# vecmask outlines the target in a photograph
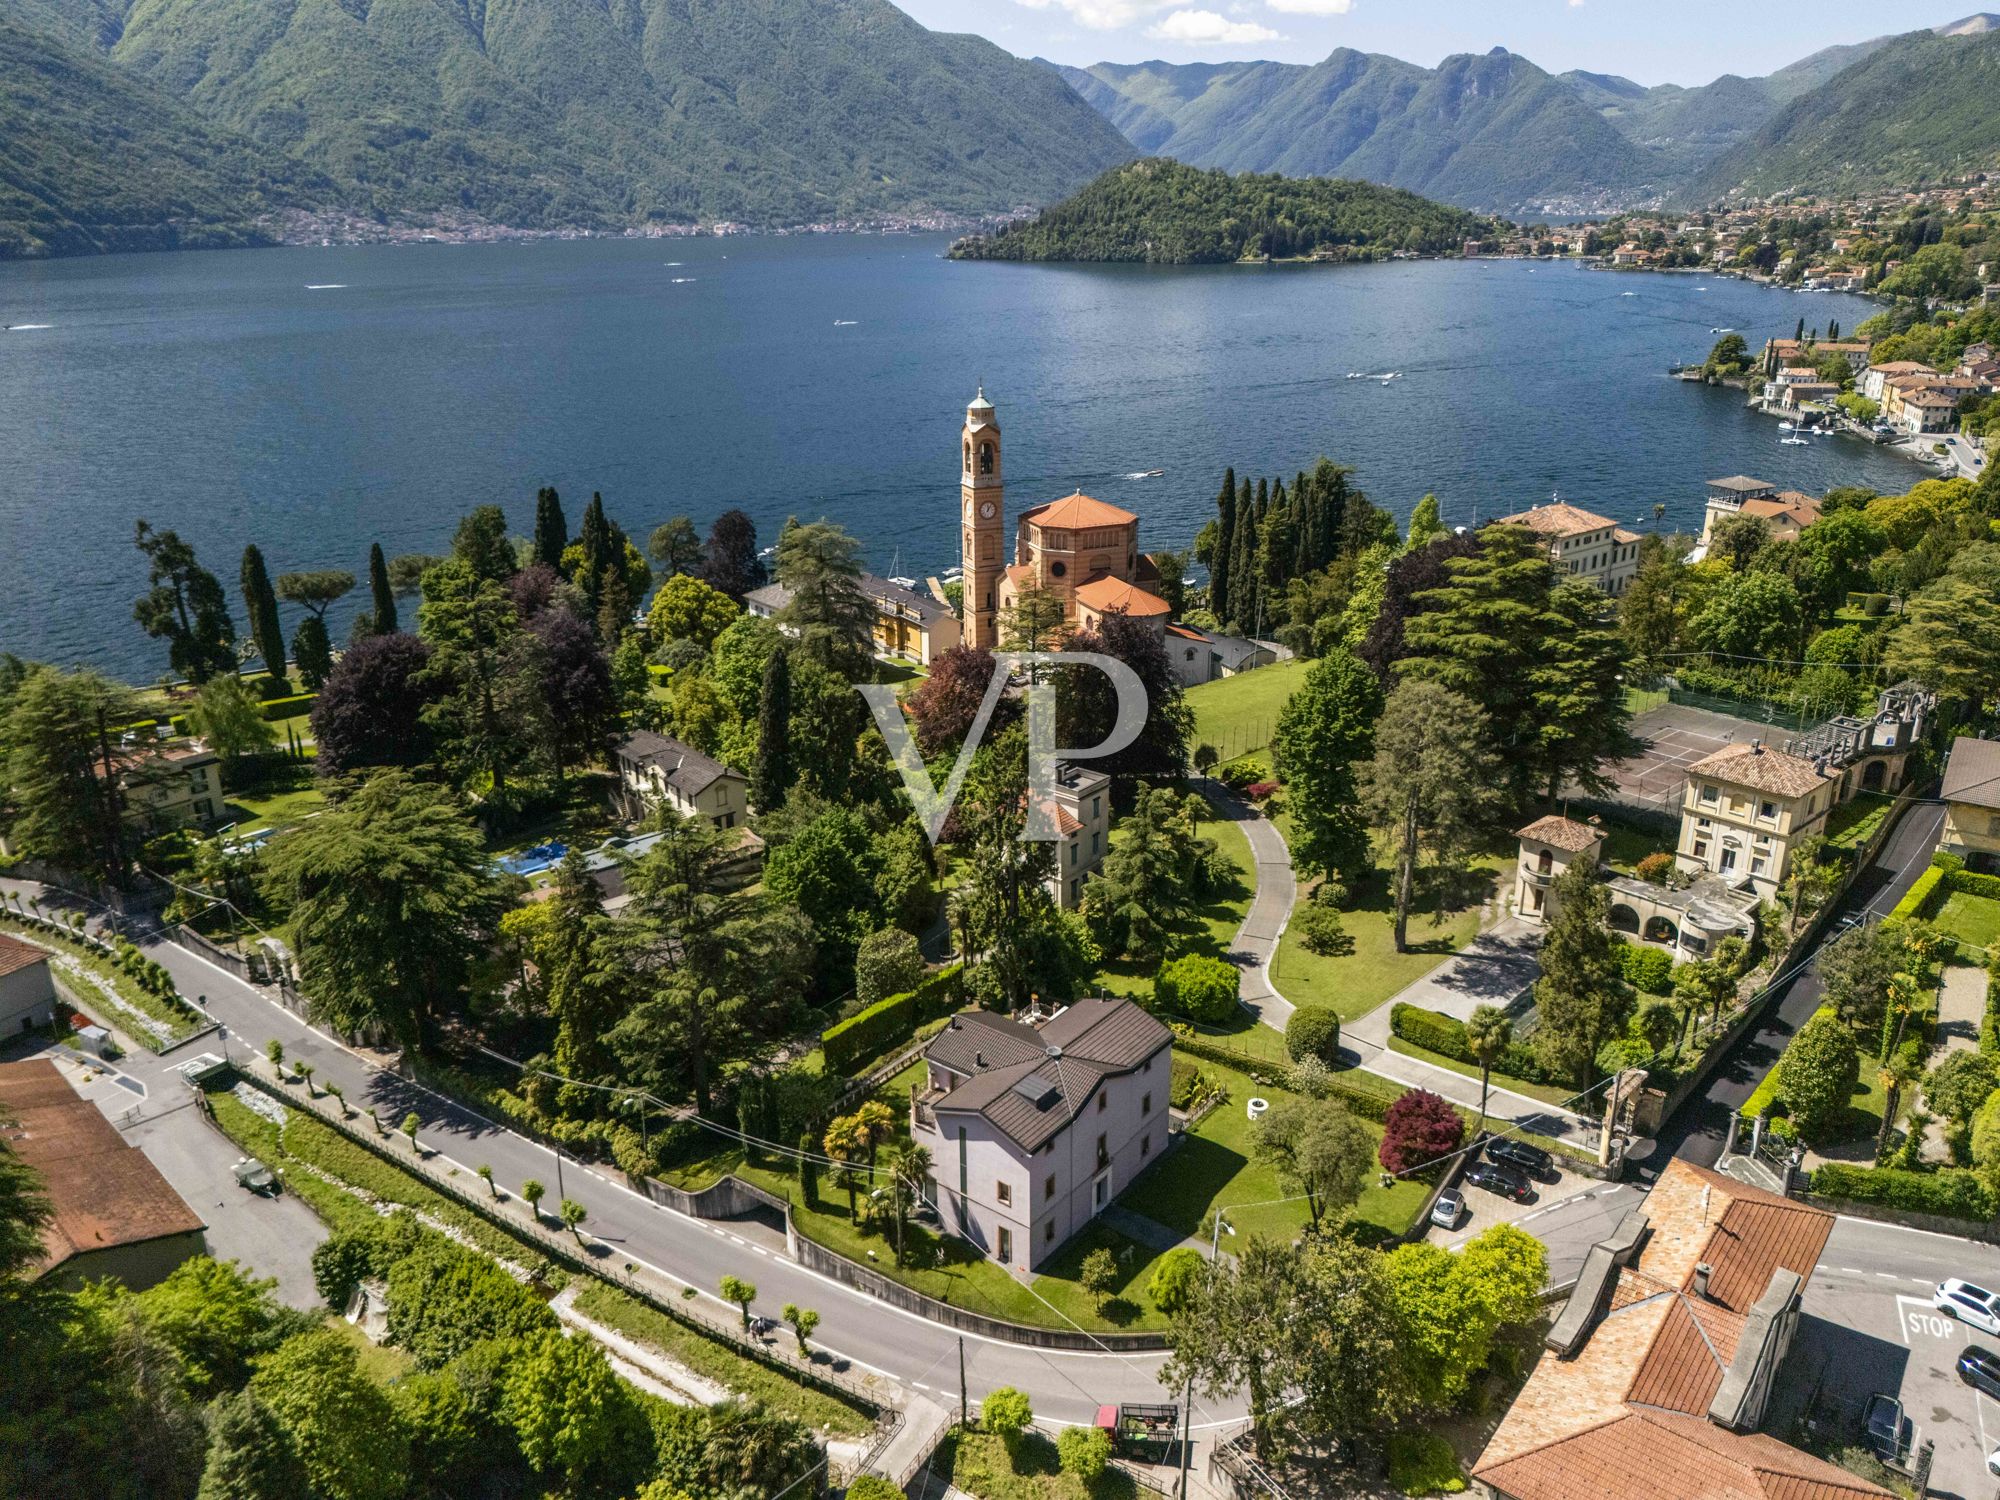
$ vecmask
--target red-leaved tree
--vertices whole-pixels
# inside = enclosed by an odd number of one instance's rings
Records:
[[[1384,1136],[1377,1156],[1384,1169],[1395,1174],[1430,1163],[1456,1151],[1462,1143],[1465,1124],[1454,1108],[1440,1096],[1418,1088],[1403,1093],[1389,1108],[1384,1119]]]

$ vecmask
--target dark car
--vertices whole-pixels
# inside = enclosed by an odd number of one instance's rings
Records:
[[[1533,1194],[1533,1189],[1526,1179],[1510,1167],[1483,1161],[1468,1169],[1462,1180],[1466,1183],[1518,1202],[1526,1202]]]
[[[1484,1150],[1488,1160],[1514,1169],[1531,1178],[1540,1179],[1554,1175],[1554,1160],[1549,1152],[1510,1138],[1502,1138],[1489,1141]]]
[[[1958,1372],[1964,1381],[1990,1396],[2000,1400],[2000,1354],[1976,1345],[1968,1345],[1961,1353],[1956,1362]]]
[[[1899,1400],[1884,1393],[1871,1395],[1864,1412],[1863,1424],[1865,1441],[1869,1450],[1885,1463],[1897,1463],[1907,1448],[1909,1426]]]

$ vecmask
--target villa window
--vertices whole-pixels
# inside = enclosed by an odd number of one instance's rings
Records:
[[[1692,857],[1698,859],[1706,859],[1709,848],[1707,840],[1696,840],[1691,851]]]
[[[1098,1113],[1104,1112],[1108,1104],[1108,1091],[1100,1091],[1098,1098]]]
[[[1142,1160],[1148,1158],[1150,1153],[1150,1135],[1140,1137],[1140,1153]]]
[[[1045,1222],[1044,1231],[1044,1238],[1045,1244],[1053,1244],[1055,1236],[1055,1226],[1053,1218]]]
[[[1151,1111],[1152,1095],[1148,1092],[1142,1096],[1141,1113],[1142,1117],[1150,1116]]]
[[[1699,798],[1702,803],[1711,805],[1717,802],[1718,796],[1718,789],[1712,784],[1705,784],[1700,788]]]
[[[1050,572],[1053,577],[1060,578],[1065,576],[1067,571],[1066,563],[1059,560],[1051,563]]]
[[[996,1194],[997,1202],[1004,1206],[1012,1206],[1012,1195],[1011,1184],[1005,1181],[998,1181],[996,1185]]]
[[[1765,800],[1760,804],[1759,815],[1761,819],[1774,820],[1777,816],[1777,808],[1775,803],[1769,800]]]
[[[1101,797],[1093,797],[1091,805],[1091,818],[1096,821],[1101,815]]]
[[[1761,854],[1752,859],[1751,868],[1753,874],[1765,874],[1768,868],[1768,859]]]
[[[1012,1261],[1012,1237],[1010,1229],[1006,1227],[1000,1227],[998,1234],[998,1258],[1004,1262]]]
[[[1096,1157],[1097,1167],[1101,1170],[1108,1166],[1110,1162],[1107,1137],[1101,1133],[1097,1140]],[[1100,1193],[1104,1184],[1099,1183]]]
[[[1056,1178],[1054,1174],[1049,1174],[1044,1180],[1044,1202],[1053,1201],[1056,1190]]]
[[[1552,869],[1552,855],[1551,851],[1545,849],[1539,852],[1536,868],[1540,874],[1549,874]]]

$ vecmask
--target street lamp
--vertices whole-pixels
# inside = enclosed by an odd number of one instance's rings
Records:
[[[1192,1370],[1190,1367],[1184,1390],[1182,1448],[1182,1468],[1179,1491],[1179,1500],[1187,1500],[1191,1450]],[[1225,1229],[1235,1238],[1236,1230],[1227,1224],[1225,1211],[1217,1208],[1213,1217],[1211,1240],[1211,1265],[1219,1260],[1219,1236]]]

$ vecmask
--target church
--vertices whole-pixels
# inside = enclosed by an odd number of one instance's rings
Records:
[[[1016,523],[1012,563],[1004,562],[1004,489],[1000,425],[982,388],[968,407],[962,437],[962,566],[965,644],[974,649],[1002,650],[1007,615],[1023,592],[1038,588],[1060,602],[1065,627],[1092,629],[1111,613],[1142,620],[1163,640],[1184,633],[1201,640],[1201,634],[1170,623],[1171,606],[1155,592],[1160,576],[1152,558],[1139,550],[1137,515],[1079,492],[1025,510]],[[1198,681],[1208,679],[1207,658],[1190,639],[1184,646],[1204,661]],[[1181,657],[1170,638],[1170,656]]]

